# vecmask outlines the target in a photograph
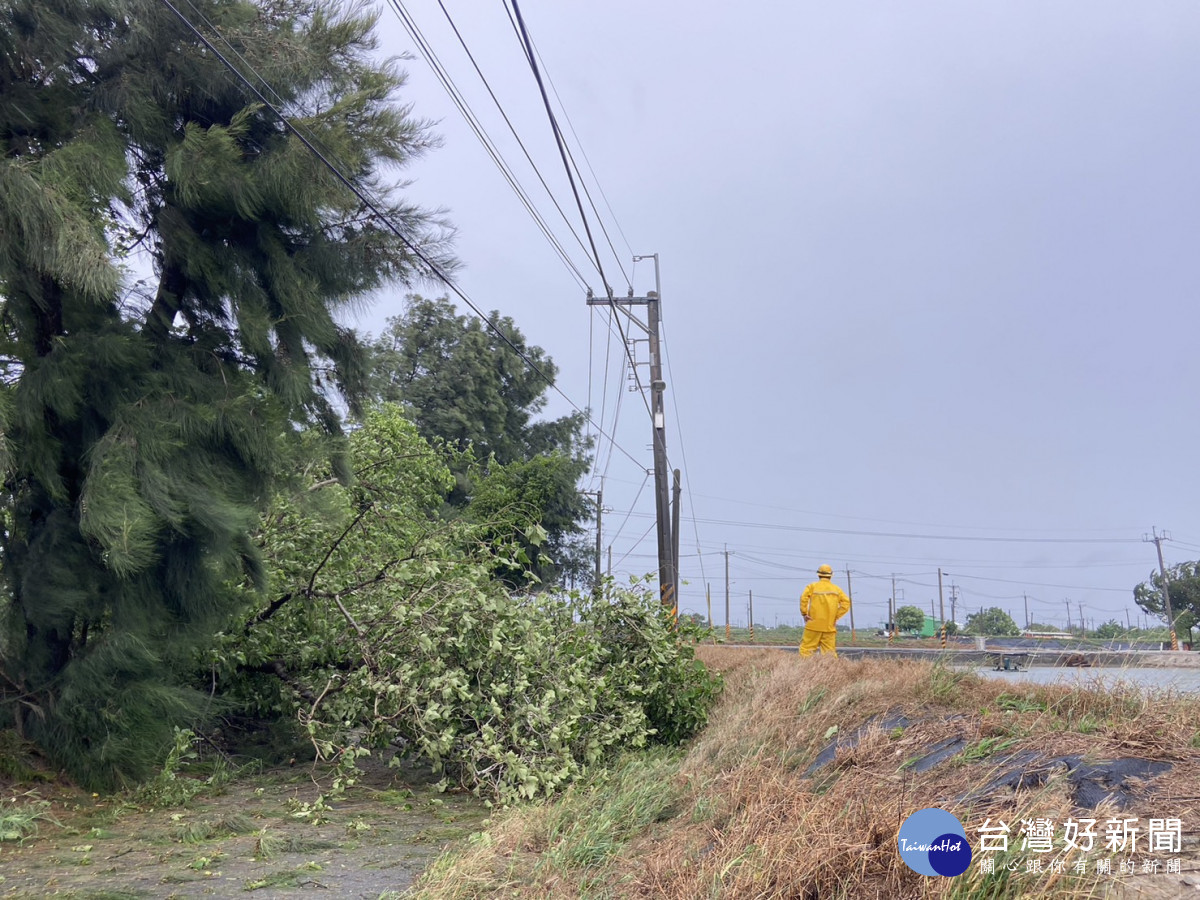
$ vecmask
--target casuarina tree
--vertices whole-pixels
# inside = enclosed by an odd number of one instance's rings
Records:
[[[388,281],[408,279],[420,266],[405,243],[331,173],[165,4],[148,0],[16,0],[0,7],[0,331],[2,362],[4,621],[1,682],[4,717],[87,784],[109,785],[143,774],[196,700],[173,675],[172,667],[226,621],[241,595],[232,585],[264,580],[251,535],[272,482],[285,470],[289,445],[301,427],[316,426],[337,439],[339,410],[358,403],[363,373],[360,347],[336,314]],[[388,189],[391,172],[430,146],[425,127],[394,102],[403,76],[376,58],[372,17],[332,0],[189,0],[185,13],[344,174],[379,198],[377,208],[435,255],[442,251],[435,224]]]
[[[1176,632],[1190,632],[1200,618],[1200,561],[1186,561],[1167,569],[1167,588]],[[1153,570],[1146,581],[1137,585],[1133,590],[1135,602],[1147,614],[1166,620],[1167,616],[1162,594],[1162,573]]]

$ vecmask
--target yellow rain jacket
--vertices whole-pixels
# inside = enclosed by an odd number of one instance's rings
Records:
[[[828,578],[822,578],[806,586],[800,601],[801,614],[806,618],[805,628],[817,632],[836,632],[836,621],[850,610],[850,601],[846,594]]]

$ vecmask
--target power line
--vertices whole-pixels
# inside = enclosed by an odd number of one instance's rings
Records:
[[[439,6],[463,49],[505,122],[561,217],[582,249],[586,249],[541,173],[500,102],[465,41],[458,28],[442,0],[438,0]]]
[[[655,523],[652,523],[634,544],[632,549],[636,549],[645,539],[653,528],[655,527]],[[631,554],[627,553],[620,557],[614,565],[619,565]]]
[[[587,217],[582,204],[571,167],[569,163],[562,135],[550,105],[539,69],[534,56],[531,43],[518,5],[516,0],[511,0],[514,13],[525,45],[527,59],[536,80],[555,138],[570,185],[592,252],[595,264],[601,277],[606,294],[611,297],[613,292],[604,272]]]
[[[195,36],[280,122],[291,133],[346,187],[391,231],[426,268],[456,294],[526,365],[575,410],[590,420],[590,414],[583,410],[568,396],[494,323],[482,311],[442,269],[432,260],[355,184],[292,123],[170,0],[160,0]],[[616,448],[641,468],[641,463],[611,438]],[[221,33],[214,27],[214,32]]]
[[[610,429],[610,433],[615,435],[625,391],[618,387],[616,398],[614,402],[613,420]],[[621,367],[619,371],[617,379],[619,385],[623,384],[625,376],[627,357],[622,355],[621,362]],[[607,478],[609,468],[612,458],[612,445],[610,442],[608,457],[607,455],[602,477]],[[606,372],[607,370],[607,355],[606,357]],[[612,309],[608,311],[612,316]]]
[[[752,507],[818,517],[921,527],[960,529],[966,531],[985,531],[1036,532],[1042,533],[1059,531],[1075,533],[1108,533],[1117,532],[1128,533],[1134,530],[1130,528],[1086,529],[1042,529],[998,528],[994,526],[981,526],[909,521],[866,516],[856,516],[761,503],[755,501],[698,493],[696,497]],[[1181,542],[1175,541],[1179,546],[1188,546]]]
[[[700,540],[690,484],[690,468],[687,461],[687,457],[678,405],[675,392],[671,391],[673,409],[675,413],[675,423],[683,464],[684,479],[688,489],[688,497],[689,507],[692,512],[691,519],[697,548],[699,552]],[[662,339],[663,355],[666,362],[668,377],[671,383],[675,383],[670,361],[666,336],[665,319],[660,315],[659,325],[662,330]],[[699,560],[702,581],[707,582],[702,555]]]
[[[549,243],[582,286],[587,287],[586,281],[544,219],[472,109],[414,19],[399,0],[387,0],[388,4],[418,47],[440,83],[474,134]],[[476,69],[537,176],[574,237],[586,255],[587,249],[570,223],[512,125],[487,81],[476,65]],[[464,42],[463,46],[474,65],[474,59]],[[451,26],[459,34],[451,20]]]
[[[612,339],[611,324],[605,344],[605,351],[604,374],[602,380],[601,407],[599,417],[603,423],[607,410],[607,400],[610,356]],[[592,362],[593,345],[592,336],[592,328],[595,317],[595,310],[589,306],[589,362],[588,373],[589,395],[589,410],[591,406],[591,390],[594,377],[594,368]],[[594,484],[599,471],[600,447],[596,449],[595,465],[593,467],[591,484]],[[600,475],[602,481],[604,476]]]
[[[1029,585],[1033,586],[1058,588],[1070,590],[1102,591],[1132,594],[1132,589],[1111,588],[1092,586],[1034,582],[1029,581],[997,578],[993,577],[977,576],[956,572],[954,577],[993,582]]]
[[[641,384],[636,365],[622,326],[613,299],[613,290],[604,273],[586,213],[580,198],[565,142],[550,104],[528,32],[516,0],[510,0],[521,40],[525,48],[526,58],[536,80],[568,180],[590,244],[597,269],[600,273],[607,298],[630,359],[631,369],[646,406],[648,415],[653,419],[653,414]],[[633,289],[631,284],[629,288],[632,296]]]
[[[697,519],[701,523],[708,524],[781,531],[871,537],[882,537],[902,539],[937,540],[976,542],[1048,544],[1123,544],[1141,542],[1133,539],[1101,538],[1053,538],[1047,537],[1029,538],[991,536],[942,535],[932,534],[864,531],[821,527],[748,522],[719,519]]]
[[[527,60],[535,76],[542,97],[559,145],[560,154],[564,155],[564,162],[573,191],[576,184],[571,176],[572,170],[580,176],[579,182],[595,215],[598,223],[612,253],[626,281],[628,287],[632,290],[632,281],[620,260],[620,255],[617,253],[599,212],[575,161],[569,146],[563,138],[555,117],[551,109],[548,97],[542,82],[540,72],[544,67],[540,54],[536,50],[516,1],[512,0],[512,9],[516,19],[510,14],[509,19],[517,34],[518,42],[522,44]],[[587,228],[586,217],[580,204],[580,213]],[[605,282],[606,292],[611,296],[612,288]],[[566,117],[566,109],[559,97],[560,106]],[[578,193],[574,192],[578,204],[579,200]],[[589,241],[591,237],[590,229],[588,229]],[[549,72],[545,76],[549,81]],[[597,264],[599,267],[599,259],[597,254]],[[593,252],[595,252],[595,246],[593,241]],[[583,150],[581,142],[579,149]],[[600,182],[596,179],[598,188]],[[569,157],[570,164],[566,165]],[[577,142],[579,136],[575,134]],[[540,68],[538,62],[542,62]],[[595,175],[593,170],[593,179]]]
[[[409,34],[423,52],[430,66],[446,91],[510,185],[559,256],[567,264],[581,284],[591,292],[582,275],[570,260],[568,255],[537,211],[535,206],[507,164],[466,100],[432,46],[421,31],[412,15],[405,9],[401,0],[387,0]],[[553,204],[586,256],[587,250],[546,181],[474,56],[460,30],[445,5],[439,0],[439,5],[447,21],[492,100]],[[580,206],[580,212],[592,246],[593,256],[589,257],[603,281],[607,283],[586,219]],[[557,124],[551,113],[551,122],[558,138]],[[616,324],[624,342],[625,336],[618,319]],[[591,406],[590,395],[591,383],[589,366],[589,411]],[[584,191],[591,203],[591,196],[584,183]],[[570,157],[570,148],[560,146],[560,154],[563,148]],[[608,328],[612,329],[613,319],[610,315]],[[635,366],[635,380],[641,389]],[[591,208],[600,216],[593,201]],[[607,237],[607,232],[601,220],[601,227]],[[548,100],[543,92],[543,100],[548,106]],[[615,435],[615,417],[612,430]],[[615,251],[610,240],[609,247]],[[603,422],[603,408],[600,416]],[[572,174],[568,168],[568,178]],[[576,192],[577,206],[579,198]],[[574,164],[573,156],[570,163]]]
[[[647,471],[641,486],[630,505],[630,509],[626,513],[625,517],[616,531],[609,540],[610,546],[618,538],[625,525],[628,521],[646,484],[651,474]]]
[[[592,165],[585,148],[575,129],[568,111],[558,92],[552,77],[536,44],[531,38],[535,52],[553,92],[558,102],[577,145],[587,165],[593,181],[600,193],[629,254],[633,256],[633,251],[600,181]],[[592,206],[603,228],[603,220],[593,202]],[[610,240],[609,245],[619,262],[619,256],[613,248]],[[631,267],[631,273],[636,271],[636,261]],[[627,281],[632,281],[632,274],[627,277]]]

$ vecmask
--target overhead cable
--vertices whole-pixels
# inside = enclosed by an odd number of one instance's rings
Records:
[[[972,542],[1022,543],[1035,544],[1120,544],[1141,543],[1140,539],[1096,538],[1052,538],[1048,537],[1030,538],[991,536],[946,535],[891,532],[882,532],[836,529],[821,527],[748,522],[718,519],[697,519],[701,523],[758,529],[823,534],[828,534],[906,539],[961,541]]]
[[[400,0],[387,0],[388,5],[396,15],[409,35],[416,44],[440,83],[489,156],[556,253],[582,286],[587,287],[587,282],[549,227],[475,114],[440,59]],[[587,250],[542,178],[541,174],[526,150],[526,156],[572,234],[586,255]],[[501,107],[501,113],[508,123],[507,116]],[[525,149],[518,136],[518,143]]]
[[[602,265],[579,193],[566,146],[548,97],[537,60],[532,48],[532,43],[516,0],[510,0],[527,61],[535,78],[567,176],[590,245],[597,269],[600,273],[609,306],[616,312],[612,288],[604,274]],[[646,406],[648,416],[653,418],[653,414],[641,384],[635,361],[619,317],[614,316],[630,361],[633,374]]]
[[[541,94],[558,142],[560,154],[564,156],[564,164],[567,169],[568,178],[570,179],[573,191],[575,183],[571,176],[572,170],[580,176],[579,182],[590,205],[596,216],[597,222],[620,269],[626,280],[627,285],[632,290],[632,281],[620,260],[620,256],[616,251],[612,241],[604,224],[603,218],[598,211],[580,171],[574,159],[569,146],[563,138],[555,117],[551,109],[548,97],[545,90],[540,72],[544,69],[544,62],[534,46],[532,38],[529,33],[516,1],[512,0],[512,7],[515,14],[515,21],[512,13],[509,14],[509,20],[517,34],[518,41],[522,46],[528,62],[536,77]],[[560,97],[559,104],[570,126],[570,121]],[[586,228],[586,217],[580,204],[580,214],[584,219]],[[576,140],[582,152],[582,143],[579,142],[578,135],[575,134]],[[592,175],[599,188],[599,182],[593,170]],[[611,288],[605,283],[606,290],[611,294]],[[549,73],[546,71],[546,80],[550,79]],[[579,201],[578,193],[575,192],[576,201]],[[505,6],[506,13],[509,7]],[[569,158],[570,164],[566,165]],[[593,242],[593,252],[595,247]],[[611,205],[609,208],[611,213]],[[572,125],[573,135],[574,130]]]

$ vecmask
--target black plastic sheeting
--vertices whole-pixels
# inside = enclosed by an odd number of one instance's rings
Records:
[[[993,798],[999,793],[1039,787],[1056,775],[1065,775],[1071,786],[1071,799],[1077,808],[1094,809],[1106,800],[1120,809],[1127,809],[1135,792],[1143,783],[1169,772],[1172,767],[1171,763],[1140,758],[1123,758],[1085,763],[1082,756],[1047,756],[1035,750],[1023,750],[1005,757],[981,760],[977,765],[991,769],[997,773],[981,786],[958,797],[958,801],[967,803]],[[900,713],[889,713],[872,719],[852,733],[835,739],[819,753],[806,770],[806,776],[811,776],[834,761],[839,750],[856,747],[866,733],[873,729],[888,731],[897,728],[909,728],[915,723]],[[924,772],[961,753],[969,745],[965,738],[959,736],[945,739],[930,746],[923,755],[910,764],[909,769],[917,773]]]
[[[888,731],[898,727],[906,729],[914,723],[903,715],[898,713],[889,713],[879,717],[872,717],[862,726],[854,732],[844,737],[840,736],[833,741],[829,746],[822,750],[806,770],[805,775],[810,776],[820,769],[832,762],[840,749],[856,747],[864,734],[873,729],[880,729]]]
[[[981,787],[962,796],[960,800],[969,801],[990,797],[1003,790],[1014,790],[1041,786],[1055,774],[1065,774],[1071,785],[1071,799],[1078,808],[1093,809],[1108,799],[1119,809],[1127,809],[1133,798],[1133,792],[1143,782],[1157,777],[1171,770],[1171,763],[1137,758],[1124,758],[1086,763],[1081,756],[1045,757],[1033,751],[1024,751],[994,763],[1001,773]]]

